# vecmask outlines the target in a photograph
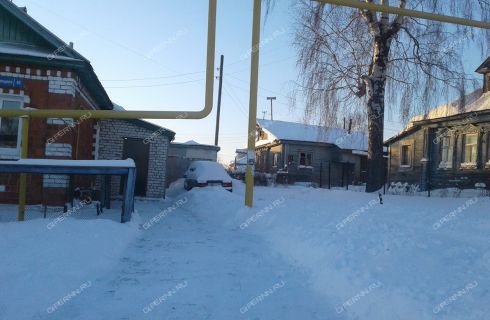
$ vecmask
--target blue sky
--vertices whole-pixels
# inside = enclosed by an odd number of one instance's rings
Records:
[[[197,110],[202,108],[204,100],[204,76],[206,52],[207,12],[207,0],[150,0],[140,1],[118,0],[91,0],[77,1],[55,0],[15,0],[16,5],[27,6],[29,14],[66,42],[74,41],[76,50],[89,59],[112,100],[129,110]],[[220,53],[225,55],[224,79],[220,136],[221,158],[227,161],[233,158],[235,149],[246,145],[247,130],[250,60],[247,56],[251,41],[252,1],[219,0],[218,7],[216,62],[218,67]],[[270,109],[266,96],[277,96],[274,106],[274,120],[301,121],[303,111],[299,102],[295,109],[290,108],[287,97],[291,87],[297,78],[296,51],[291,45],[294,31],[295,14],[291,7],[292,1],[279,1],[274,11],[268,18],[262,30],[262,40],[267,39],[261,49],[258,112],[258,117],[263,117],[262,111]],[[215,112],[204,120],[150,120],[176,132],[176,141],[183,142],[191,139],[201,143],[214,144]],[[386,130],[389,136],[403,128],[397,117],[387,119]]]

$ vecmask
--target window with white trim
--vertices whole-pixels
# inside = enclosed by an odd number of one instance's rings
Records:
[[[279,160],[279,154],[277,153],[273,153],[273,166],[276,167],[278,166]]]
[[[469,164],[476,165],[477,161],[478,134],[477,133],[473,133],[471,134],[465,134],[463,137],[463,159],[462,163],[465,164]]]
[[[19,118],[0,118],[0,158],[20,158],[21,136],[21,122]],[[14,110],[21,109],[23,105],[23,101],[19,99],[13,98],[6,96],[0,96],[0,109],[5,110]]]
[[[442,138],[441,149],[441,162],[439,167],[442,168],[452,168],[453,158],[453,140],[451,136],[445,136]]]
[[[300,154],[300,161],[299,165],[304,166],[311,166],[312,164],[312,153],[308,153],[302,152]]]
[[[486,142],[487,140],[486,147],[487,145],[486,152],[486,159],[487,163],[486,165],[487,167],[490,166],[490,132],[487,133],[487,137]]]
[[[406,145],[402,145],[400,149],[400,166],[405,167],[411,167],[412,165],[412,146],[409,144],[404,144]]]

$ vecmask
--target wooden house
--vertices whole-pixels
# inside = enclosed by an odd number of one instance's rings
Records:
[[[475,91],[466,96],[464,101],[457,100],[438,107],[427,114],[413,118],[405,130],[385,142],[389,149],[388,183],[399,182],[418,185],[421,190],[451,188],[467,189],[485,185],[490,187],[490,57],[475,71],[483,75],[483,88]]]
[[[320,126],[289,122],[257,119],[256,168],[257,172],[287,174],[289,182],[315,182],[323,186],[344,186],[348,184],[359,184],[365,181],[367,150],[367,136],[360,132],[351,132],[347,130],[336,128],[328,128]]]

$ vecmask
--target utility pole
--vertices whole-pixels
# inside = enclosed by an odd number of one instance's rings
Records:
[[[219,128],[220,117],[221,101],[222,91],[223,73],[224,55],[221,55],[219,71],[219,88],[218,92],[217,109],[216,125],[215,136],[215,146],[218,146]]]
[[[258,88],[259,68],[260,34],[261,12],[261,4],[262,0],[254,0],[253,13],[252,41],[251,46],[252,50],[250,84],[249,109],[248,134],[247,157],[246,178],[246,182],[245,205],[248,207],[253,207],[253,196],[255,164],[255,142],[256,134],[255,134],[257,119],[257,104]]]
[[[274,97],[267,97],[267,100],[270,100],[271,106],[271,120],[273,120],[273,100],[275,100],[278,98]]]

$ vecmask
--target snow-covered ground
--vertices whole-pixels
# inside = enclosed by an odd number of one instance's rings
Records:
[[[236,182],[233,194],[216,187],[183,192],[180,185],[173,186],[166,201],[138,201],[132,222],[125,224],[117,223],[118,210],[106,212],[96,219],[92,208],[85,207],[49,229],[55,218],[0,223],[0,319],[304,319],[487,319],[490,312],[490,204],[489,198],[440,198],[385,196],[381,206],[376,195],[355,192],[297,187],[256,187],[255,192],[255,208],[243,207],[243,184]],[[1,206],[0,211],[5,216],[15,217],[15,206]],[[95,219],[78,219],[85,211]]]

